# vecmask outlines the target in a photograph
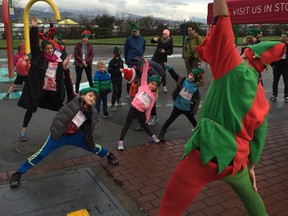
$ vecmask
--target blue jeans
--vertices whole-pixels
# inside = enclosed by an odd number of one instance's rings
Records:
[[[57,140],[55,140],[51,134],[48,136],[47,140],[43,146],[34,154],[30,157],[19,167],[17,171],[23,174],[27,172],[30,169],[38,164],[44,158],[55,150],[61,147],[66,145],[70,145],[84,149],[90,152],[98,155],[102,158],[106,156],[109,152],[104,148],[99,145],[95,144],[94,148],[89,147],[82,132],[78,130],[78,132],[72,135],[66,136],[62,136]]]
[[[96,102],[95,107],[98,113],[100,113],[101,100],[103,103],[103,115],[107,116],[109,114],[107,108],[107,102],[108,94],[106,93],[104,94],[99,94],[99,97]]]

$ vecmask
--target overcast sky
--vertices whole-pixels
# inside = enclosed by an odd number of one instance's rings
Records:
[[[166,19],[179,20],[184,20],[188,21],[192,17],[207,18],[207,7],[208,3],[213,2],[213,0],[103,0],[62,0],[54,0],[54,2],[58,8],[77,9],[87,9],[92,10],[93,8],[98,9],[102,9],[108,11],[111,15],[115,15],[117,11],[118,12],[125,12],[143,16],[162,17]],[[43,6],[47,8],[51,7],[46,3],[42,1],[34,3],[35,6]],[[25,7],[27,0],[21,0],[23,6]]]

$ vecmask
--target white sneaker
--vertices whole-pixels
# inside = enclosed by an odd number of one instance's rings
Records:
[[[164,93],[168,93],[168,90],[166,86],[163,86],[162,92],[163,91]]]
[[[115,106],[116,105],[111,105],[110,110],[113,111],[113,112],[117,110]]]
[[[119,151],[123,151],[124,149],[124,145],[123,141],[118,141],[117,143],[118,149]]]
[[[158,143],[161,141],[155,136],[157,135],[154,135],[150,137],[150,141],[155,142],[153,143]]]

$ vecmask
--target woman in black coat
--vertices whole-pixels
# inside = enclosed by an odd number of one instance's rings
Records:
[[[64,73],[70,73],[68,68],[69,60],[73,57],[70,55],[63,61],[54,54],[53,44],[47,40],[42,42],[42,50],[39,45],[38,26],[37,18],[33,16],[31,22],[32,26],[30,30],[30,45],[32,57],[31,60],[31,66],[29,71],[27,80],[25,83],[22,94],[17,105],[27,110],[24,117],[23,126],[20,135],[20,141],[28,141],[27,132],[27,127],[31,119],[33,112],[36,112],[38,107],[55,111],[58,111],[63,105],[65,97]],[[73,86],[65,86],[67,87],[73,90]]]

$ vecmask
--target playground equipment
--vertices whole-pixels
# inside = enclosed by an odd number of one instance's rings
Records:
[[[12,0],[2,0],[2,19],[5,26],[6,32],[7,50],[8,68],[8,72],[9,78],[13,78],[14,77],[13,56],[13,41],[10,17],[11,16],[9,7],[10,8],[12,8]],[[28,54],[30,53],[29,26],[29,13],[30,9],[35,2],[43,1],[49,4],[53,10],[54,12],[56,21],[60,21],[60,14],[58,9],[52,0],[30,0],[26,6],[24,12],[23,16],[24,28],[24,35],[25,53]]]
[[[8,72],[9,78],[13,78],[14,77],[13,56],[12,36],[11,25],[10,21],[10,17],[9,6],[13,6],[12,5],[12,1],[8,2],[8,0],[2,0],[2,19],[5,26],[6,32],[7,49],[8,67]],[[9,4],[10,2],[10,5]]]
[[[29,28],[29,13],[30,9],[35,2],[43,1],[49,4],[53,10],[55,15],[55,20],[58,21],[60,20],[60,14],[58,9],[52,0],[30,0],[26,6],[24,10],[23,18],[24,26],[24,37],[25,53],[28,54],[30,53],[30,44],[29,35],[30,37]]]

